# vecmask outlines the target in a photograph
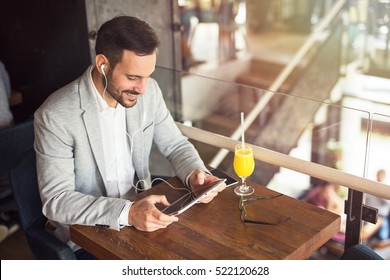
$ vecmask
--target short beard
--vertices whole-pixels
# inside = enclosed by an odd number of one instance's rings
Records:
[[[108,88],[107,89],[106,91],[110,94],[110,96],[114,99],[120,104],[124,107],[127,108],[131,108],[135,106],[137,104],[138,98],[131,102],[133,103],[130,104],[126,103],[124,98],[123,98],[126,93],[124,92],[129,92],[134,95],[139,95],[139,93],[134,91],[127,91],[123,91],[117,94],[114,94],[112,90]]]
[[[109,95],[125,108],[131,108],[135,106],[137,104],[138,98],[130,104],[127,104],[124,99],[123,96],[127,93],[138,96],[140,93],[133,90],[126,90],[121,92],[117,91],[115,87],[110,82],[112,79],[112,75],[111,71],[108,71],[106,78],[103,77],[103,83],[105,90]],[[103,97],[105,100],[104,96]]]

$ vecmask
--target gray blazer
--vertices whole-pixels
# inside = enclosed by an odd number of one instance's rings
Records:
[[[120,230],[119,216],[127,200],[107,196],[104,184],[105,168],[102,139],[97,106],[95,101],[92,81],[90,77],[91,66],[80,78],[53,93],[40,107],[34,114],[35,140],[34,148],[37,156],[37,166],[38,180],[43,207],[43,213],[51,222],[55,229],[54,234],[62,240],[69,243],[73,249],[77,249],[69,240],[69,230],[67,225],[73,224],[90,225],[101,225],[116,230]],[[153,141],[162,153],[171,163],[178,177],[183,181],[190,172],[197,168],[207,171],[196,150],[186,137],[181,134],[165,104],[160,88],[155,80],[150,79],[145,94],[138,97],[138,102],[136,106],[126,109],[126,122],[128,135],[133,135],[133,153],[132,157],[137,177],[149,183],[143,185],[144,189],[150,187],[149,157]]]

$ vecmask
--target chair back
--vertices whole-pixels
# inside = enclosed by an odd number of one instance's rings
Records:
[[[371,248],[364,244],[357,244],[345,250],[343,254],[340,259],[343,260],[383,260],[383,258],[372,249]]]
[[[33,120],[31,119],[13,126],[1,129],[0,132],[0,177],[8,176],[10,171],[24,153],[33,148],[34,138],[34,133]]]
[[[22,226],[26,235],[27,240],[34,256],[38,259],[76,259],[75,255],[70,247],[65,243],[61,241],[45,230],[44,226],[47,220],[42,211],[42,203],[39,192],[36,167],[36,158],[34,149],[29,149],[22,157],[18,164],[12,169],[10,174],[11,184],[15,200],[17,205]]]
[[[31,148],[22,158],[19,163],[11,172],[11,182],[15,200],[18,207],[19,214],[23,228],[27,229],[33,225],[36,224],[43,226],[47,219],[42,212],[42,204],[39,192],[37,179],[36,164],[35,151]]]
[[[9,127],[0,129],[0,212],[6,212],[11,211],[16,209],[16,205],[12,195],[12,192],[10,184],[9,174],[11,170],[16,163],[25,152],[33,148],[34,136],[33,119]]]

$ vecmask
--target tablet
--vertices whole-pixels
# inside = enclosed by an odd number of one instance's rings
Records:
[[[226,181],[226,179],[220,179],[213,182],[209,185],[205,187],[199,189],[195,191],[191,191],[187,193],[167,207],[162,210],[162,213],[169,215],[178,215],[182,213],[191,207],[199,201],[210,192],[215,189],[219,187],[220,185]]]
[[[222,171],[222,170],[215,168],[216,169],[211,169],[210,172],[215,176],[222,179],[226,179],[226,184],[228,188],[237,184],[239,182],[236,179]]]

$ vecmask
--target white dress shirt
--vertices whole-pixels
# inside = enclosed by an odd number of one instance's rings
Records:
[[[129,141],[126,128],[126,118],[125,109],[119,102],[115,108],[109,107],[107,103],[99,93],[95,86],[95,97],[99,112],[99,119],[101,127],[106,171],[106,178],[103,178],[105,184],[106,192],[108,197],[118,197],[128,199],[133,186],[135,171],[133,164]],[[121,226],[128,226],[128,215],[132,203],[128,200],[123,210],[122,211],[118,221]],[[92,69],[91,71],[91,82],[92,80]],[[104,92],[107,96],[110,93]]]

